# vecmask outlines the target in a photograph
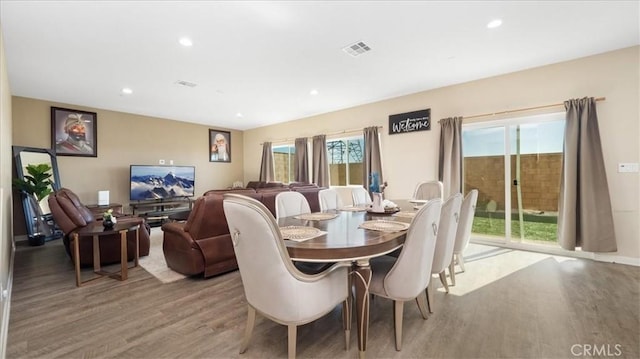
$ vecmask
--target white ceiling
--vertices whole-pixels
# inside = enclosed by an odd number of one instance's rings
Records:
[[[3,33],[9,80],[13,95],[242,130],[278,123],[435,88],[572,59],[640,44],[639,1],[323,1],[308,2],[276,1],[0,1],[0,23]],[[358,57],[350,57],[341,48],[362,40],[373,50]],[[504,20],[501,28],[487,29],[487,23],[496,17]],[[177,41],[184,36],[193,39],[193,47],[180,46]],[[194,88],[177,85],[177,80],[197,83]],[[124,96],[120,91],[124,87],[132,88],[133,94]],[[314,88],[319,94],[309,95]]]

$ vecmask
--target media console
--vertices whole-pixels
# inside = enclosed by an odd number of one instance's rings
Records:
[[[175,198],[164,200],[141,201],[133,202],[129,204],[134,215],[144,218],[150,226],[159,226],[169,219],[170,215],[181,212],[189,211],[192,209],[193,201],[191,198],[185,197],[183,198]]]

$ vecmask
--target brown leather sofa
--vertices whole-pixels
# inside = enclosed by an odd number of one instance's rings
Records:
[[[205,192],[203,196],[197,199],[187,220],[183,223],[175,222],[165,223],[162,227],[164,234],[163,249],[167,265],[173,270],[186,275],[197,275],[203,273],[205,278],[230,271],[238,268],[226,219],[223,208],[223,194],[228,193],[239,193],[261,201],[275,216],[275,196],[282,191],[297,190],[308,198],[312,212],[320,211],[318,196],[319,186],[308,186],[292,188],[285,187],[272,187],[219,190],[212,190]]]
[[[64,234],[63,241],[67,254],[73,259],[70,243],[69,233],[97,220],[90,210],[81,203],[77,195],[65,187],[49,195],[48,203],[55,222]],[[116,233],[112,235],[101,237],[99,242],[100,248],[100,261],[102,265],[120,262],[120,235]],[[139,231],[139,253],[140,257],[149,255],[150,243],[149,228],[142,218],[121,214],[115,214],[118,222],[131,222],[144,223],[143,230]],[[84,267],[93,265],[93,241],[89,238],[81,238],[79,243],[80,255],[80,264]],[[127,247],[128,260],[133,260],[135,253],[135,232],[128,232]]]

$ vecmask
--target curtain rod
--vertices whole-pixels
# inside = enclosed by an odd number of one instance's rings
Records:
[[[327,136],[332,136],[342,134],[346,134],[359,132],[363,130],[363,128],[355,128],[357,129],[353,129],[338,131],[324,134]],[[284,138],[286,139],[273,140],[272,143],[278,143],[294,141],[296,139],[294,138]],[[382,126],[376,126],[377,128],[381,129],[384,127]],[[263,142],[258,145],[263,146]],[[299,137],[303,137],[305,136],[301,136]]]
[[[491,116],[506,114],[520,112],[535,110],[555,107],[564,106],[564,101],[563,103],[559,103],[547,105],[537,106],[525,108],[516,109],[512,110],[507,110],[498,112],[481,114],[469,116],[463,116],[463,120]],[[594,99],[597,101],[602,101],[606,100],[605,96]],[[440,121],[437,122],[440,123]]]

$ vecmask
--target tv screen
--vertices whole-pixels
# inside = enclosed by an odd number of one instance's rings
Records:
[[[130,200],[158,200],[182,197],[190,197],[194,196],[195,166],[172,166],[150,165],[130,165]]]

